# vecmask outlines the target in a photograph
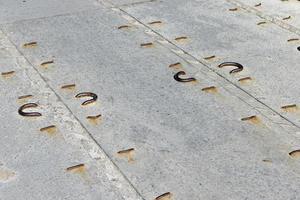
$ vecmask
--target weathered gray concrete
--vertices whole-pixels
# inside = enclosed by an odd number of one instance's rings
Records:
[[[161,20],[164,24],[160,27],[150,27],[167,39],[197,58],[205,62],[204,57],[215,55],[217,59],[211,61],[208,66],[264,103],[299,126],[300,126],[299,111],[288,113],[282,110],[280,107],[291,104],[299,104],[299,93],[297,92],[300,87],[299,77],[300,73],[298,69],[299,54],[297,42],[287,42],[288,39],[297,38],[297,35],[279,27],[275,24],[269,23],[261,25],[257,25],[262,19],[255,15],[250,14],[242,10],[234,11],[228,11],[232,8],[236,8],[233,4],[222,1],[189,1],[188,3],[180,1],[176,3],[169,1],[159,3],[145,4],[124,7],[125,11],[139,20],[143,23],[147,24],[152,21]],[[229,74],[229,70],[217,68],[218,64],[227,61],[231,61],[238,62],[244,65],[245,69],[240,73],[234,76]],[[244,85],[239,83],[237,79],[248,76],[253,79],[252,83]],[[174,39],[181,36],[187,36],[189,41],[182,43],[178,43]]]
[[[145,199],[152,199],[165,192],[172,192],[174,199],[244,199],[297,199],[299,184],[299,162],[289,157],[288,153],[296,148],[299,141],[295,135],[279,132],[279,129],[266,126],[269,121],[228,91],[220,84],[225,82],[220,76],[208,77],[196,67],[188,63],[175,54],[161,42],[155,42],[153,47],[141,48],[140,43],[152,42],[156,38],[144,33],[147,29],[124,19],[120,13],[102,9],[78,13],[71,15],[19,22],[2,26],[4,31],[64,103],[87,129]],[[182,69],[198,79],[198,83],[184,84],[176,82],[172,77],[176,71],[167,66],[178,61],[182,62]],[[99,102],[86,108],[79,105],[81,101],[74,98],[75,93],[89,91],[99,94]],[[134,148],[133,163],[117,155],[117,151]],[[253,124],[241,121],[242,117],[257,114],[261,121]],[[102,114],[102,118],[97,125],[88,121],[85,116]],[[22,44],[29,41],[38,41],[38,47],[30,49],[22,49]],[[76,89],[70,91],[62,90],[61,85],[76,83]],[[201,91],[202,88],[214,85],[218,89],[211,94]],[[53,59],[55,63],[45,68],[40,66],[41,62]],[[119,30],[117,26],[129,24],[132,28]]]
[[[98,0],[96,1],[103,3],[101,4],[105,4],[109,6],[107,7],[112,6],[114,7],[117,6],[115,7],[128,5],[145,4],[143,3],[147,4],[153,2],[159,2],[162,0]]]
[[[1,32],[0,35],[1,46],[0,55],[1,72],[5,72],[13,70],[16,72],[9,77],[0,76],[0,92],[1,112],[0,119],[1,123],[0,128],[0,199],[6,200],[27,199],[114,199],[142,199],[135,191],[125,179],[122,174],[106,156],[81,125],[80,123],[57,97],[44,81],[26,60],[15,48]],[[30,110],[42,113],[41,117],[33,118],[23,117],[18,114],[18,108],[22,105],[29,102],[37,103],[40,107]],[[84,164],[84,168],[68,171],[67,168],[79,164]],[[57,130],[40,131],[41,128],[46,127],[51,125],[55,125]],[[24,95],[34,95],[30,98],[20,100],[19,97]]]
[[[263,15],[264,16],[269,17],[273,17],[272,18],[287,24],[300,28],[300,11],[299,13],[300,2],[296,0],[280,1],[276,1],[264,0],[260,1],[254,0],[228,0],[241,5],[246,8],[248,8],[252,9],[258,13],[258,14],[262,13]]]
[[[1,125],[0,162],[0,199],[142,199],[151,200],[167,191],[172,193],[171,199],[273,199],[279,200],[299,199],[299,158],[289,156],[289,152],[300,148],[299,112],[283,113],[279,106],[288,103],[298,103],[299,71],[296,66],[298,54],[286,44],[286,39],[295,35],[271,23],[261,27],[255,24],[262,19],[248,12],[227,12],[234,4],[211,1],[196,1],[182,2],[166,1],[127,5],[120,10],[115,7],[128,1],[101,5],[95,1],[95,7],[88,8],[91,4],[78,0],[79,5],[88,5],[87,10],[75,5],[70,15],[67,9],[57,16],[51,8],[56,8],[57,4],[51,6],[47,12],[22,20],[22,17],[12,18],[13,23],[1,24],[1,72],[14,70],[15,74],[9,78],[1,77],[0,84],[2,114],[0,118]],[[17,109],[23,103],[17,97],[26,94],[34,95],[28,102],[37,102],[43,116],[36,119],[25,119],[17,114]],[[217,64],[226,60],[242,62],[246,70],[234,76],[228,74],[228,69],[217,69]],[[86,91],[95,92],[98,96],[97,102],[88,106],[80,106],[84,99],[75,99],[75,94]],[[184,70],[188,76],[196,77],[197,81],[192,83],[181,83],[174,80],[173,75],[180,70]],[[40,133],[39,128],[54,124],[59,128],[55,134]],[[66,168],[83,162],[86,168],[82,171],[68,172]],[[254,81],[242,84],[236,80],[249,75]],[[22,44],[33,41],[37,42],[37,46],[25,49]],[[180,36],[187,36],[189,40],[179,43],[173,40]],[[256,114],[257,119],[246,121],[240,119]],[[94,116],[99,114],[103,115],[95,120],[88,120],[86,116]],[[76,84],[75,88],[61,89],[66,84]],[[202,58],[216,54],[216,60],[206,60]],[[135,148],[129,153],[118,154],[118,151]],[[53,60],[53,64],[41,66],[42,62]],[[208,86],[216,86],[214,90],[201,91]],[[152,25],[148,22],[161,20],[162,24]],[[154,43],[148,47],[141,47],[141,43]],[[175,62],[181,62],[180,66],[168,67]],[[119,29],[123,25],[130,26]]]
[[[35,0],[13,0],[9,1],[5,0],[0,0],[0,18],[1,24],[8,23],[16,21],[25,20],[36,18],[41,18],[53,16],[58,15],[62,15],[84,10],[95,9],[97,8],[98,2],[94,0]]]

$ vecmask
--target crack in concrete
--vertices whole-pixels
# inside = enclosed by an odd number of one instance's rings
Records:
[[[126,7],[138,5],[142,4],[156,2],[160,0],[144,0],[146,1],[142,1],[136,2],[128,3],[116,5],[114,6],[115,8]]]

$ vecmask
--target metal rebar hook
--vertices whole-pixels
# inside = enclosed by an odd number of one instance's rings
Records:
[[[91,97],[92,99],[87,100],[82,103],[81,105],[87,105],[92,103],[96,101],[98,97],[97,96],[97,95],[91,92],[83,92],[78,94],[74,97],[78,98],[87,97]]]
[[[42,116],[42,114],[38,112],[25,112],[22,110],[29,108],[34,108],[39,106],[35,103],[28,103],[23,105],[18,109],[18,113],[22,116],[31,117],[35,117]]]
[[[225,63],[221,63],[218,67],[220,68],[228,66],[231,66],[238,67],[234,69],[229,72],[230,74],[239,72],[243,70],[243,65],[240,64],[236,62],[223,62]]]
[[[174,75],[174,79],[179,82],[189,82],[196,81],[196,79],[194,78],[181,78],[178,76],[185,75],[187,74],[183,71],[180,71],[178,72]]]

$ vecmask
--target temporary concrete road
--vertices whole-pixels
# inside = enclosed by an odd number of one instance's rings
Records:
[[[295,0],[142,0],[0,0],[0,100],[1,104],[0,127],[0,200],[7,200],[123,200],[300,200],[300,194],[300,2]],[[222,67],[224,62],[233,62]]]

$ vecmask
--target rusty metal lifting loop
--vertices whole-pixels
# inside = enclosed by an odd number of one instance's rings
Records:
[[[196,81],[196,79],[194,78],[181,78],[178,76],[185,75],[187,74],[183,71],[180,71],[178,72],[174,75],[174,79],[179,82],[189,82]]]
[[[92,99],[87,100],[82,103],[81,105],[87,105],[92,103],[96,101],[98,97],[97,96],[97,95],[91,92],[83,92],[78,94],[74,97],[78,98],[87,97],[91,97]]]
[[[38,112],[25,112],[22,110],[29,108],[34,108],[39,106],[35,103],[28,103],[23,105],[18,109],[18,113],[22,116],[31,117],[35,117],[42,116],[42,114]]]
[[[227,66],[233,66],[238,68],[232,70],[229,72],[230,74],[239,72],[243,70],[243,65],[240,64],[235,62],[226,62],[222,63],[217,67],[221,68]]]

